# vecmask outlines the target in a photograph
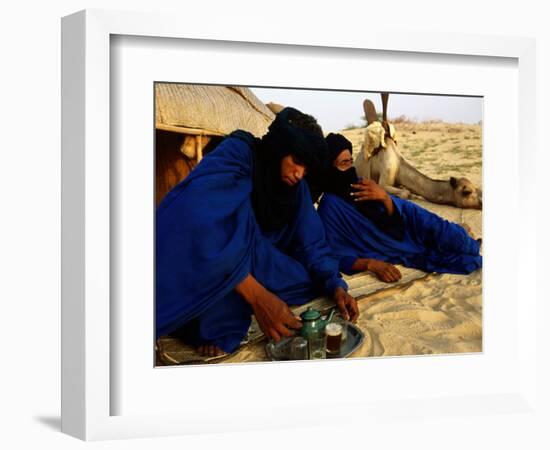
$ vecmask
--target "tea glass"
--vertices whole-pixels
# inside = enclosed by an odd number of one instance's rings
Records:
[[[309,359],[326,359],[326,337],[324,334],[321,336],[313,336],[308,338],[309,348]]]

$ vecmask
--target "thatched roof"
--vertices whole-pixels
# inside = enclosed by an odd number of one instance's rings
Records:
[[[247,88],[228,86],[214,86],[168,83],[159,83],[155,84],[156,128],[185,133],[212,135],[225,135],[237,129],[243,129],[259,137],[265,134],[269,125],[274,118],[274,114]]]

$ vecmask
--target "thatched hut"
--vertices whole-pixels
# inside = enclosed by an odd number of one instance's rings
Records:
[[[259,137],[265,134],[269,125],[274,118],[274,113],[263,104],[248,88],[229,86],[214,86],[168,83],[155,83],[155,111],[156,133],[155,147],[156,155],[156,204],[158,205],[167,192],[187,176],[192,168],[226,135],[237,129],[243,129]]]

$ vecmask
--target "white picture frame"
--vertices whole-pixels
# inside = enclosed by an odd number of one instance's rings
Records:
[[[110,299],[112,293],[111,266],[111,189],[117,175],[111,172],[110,148],[112,144],[110,109],[112,105],[111,78],[111,43],[114,36],[221,42],[258,46],[276,44],[281,53],[291,51],[292,46],[338,52],[367,49],[382,52],[404,52],[414,59],[416,55],[451,55],[469,57],[503,58],[517,61],[518,84],[517,107],[517,132],[522,151],[514,141],[519,173],[514,200],[517,213],[523,218],[515,224],[520,238],[511,243],[516,258],[533,261],[531,272],[536,260],[535,224],[534,181],[528,176],[535,168],[535,99],[535,45],[533,39],[430,33],[403,33],[373,29],[366,33],[352,32],[345,35],[327,35],[323,30],[309,32],[307,37],[291,31],[283,35],[254,26],[243,28],[221,25],[212,31],[190,21],[183,28],[180,18],[169,15],[86,10],[64,18],[62,24],[62,178],[62,431],[85,440],[157,436],[214,431],[254,430],[269,427],[299,426],[381,416],[386,420],[402,420],[404,412],[412,416],[430,415],[434,407],[441,416],[493,415],[507,411],[517,414],[538,414],[542,407],[537,402],[537,353],[528,349],[536,349],[536,295],[534,283],[527,283],[514,325],[515,362],[520,362],[516,372],[506,386],[496,392],[469,392],[460,397],[401,391],[389,399],[335,401],[337,413],[332,413],[313,403],[286,409],[284,401],[251,411],[220,402],[217,412],[209,414],[201,409],[200,398],[191,398],[186,410],[167,412],[113,413],[113,394],[121,385],[112,381],[112,337],[117,334],[117,323],[113,323]],[[243,365],[227,369],[242,378],[249,376],[268,376],[275,366]],[[362,361],[354,365],[335,362],[324,368],[330,374],[359,372]],[[525,267],[513,265],[513,287],[530,279]],[[177,374],[183,379],[193,376],[217,378],[220,372],[199,372],[202,368],[193,368],[194,375],[189,372]],[[301,369],[302,374],[314,375],[319,366],[309,365]],[[390,359],[386,364],[399,371],[403,363],[398,359]],[[404,405],[396,415],[391,405],[397,401]],[[453,365],[455,360],[441,358],[436,364]],[[288,375],[288,366],[277,370],[280,377]],[[507,294],[514,297],[516,307],[519,292]],[[410,367],[420,374],[428,369]]]

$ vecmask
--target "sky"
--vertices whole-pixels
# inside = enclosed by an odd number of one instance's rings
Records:
[[[360,125],[364,123],[361,118],[364,114],[362,106],[364,99],[368,98],[373,101],[378,112],[382,111],[380,94],[376,93],[291,89],[269,88],[250,88],[263,103],[272,102],[294,107],[305,113],[313,115],[326,133],[341,130],[351,125]],[[408,94],[393,94],[389,95],[388,108],[388,119],[404,115],[413,120],[442,120],[446,122],[478,123],[482,118],[482,111],[483,99],[479,97],[468,97]]]

